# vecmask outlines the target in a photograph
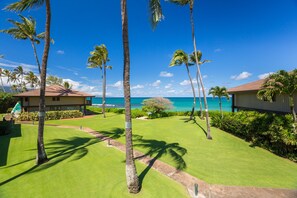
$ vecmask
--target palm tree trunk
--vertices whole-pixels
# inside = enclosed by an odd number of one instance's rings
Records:
[[[196,104],[196,96],[194,87],[190,73],[189,68],[187,63],[186,66],[186,67],[188,75],[190,81],[193,94],[193,103],[192,110],[190,116],[190,120],[192,120],[194,115]]]
[[[208,106],[207,102],[206,95],[203,82],[202,79],[202,77],[198,61],[197,53],[195,36],[194,27],[193,10],[193,1],[190,5],[190,16],[192,31],[192,37],[194,48],[195,59],[196,61],[197,71],[198,73],[201,86],[204,99],[205,114],[206,118],[207,132],[207,139],[212,139],[210,129],[209,115],[208,110]]]
[[[38,65],[39,75],[41,75],[41,69],[39,59],[37,54],[36,47],[34,43],[35,42],[31,40],[30,39],[33,50],[37,65]]]
[[[1,84],[3,92],[6,92],[4,88],[2,77],[3,76],[0,77],[1,83]]]
[[[122,27],[123,46],[124,50],[124,71],[123,76],[124,80],[124,84],[125,110],[125,120],[126,142],[126,176],[127,186],[130,193],[137,193],[140,191],[139,180],[136,169],[134,159],[133,153],[132,134],[132,124],[131,115],[130,92],[130,59],[129,48],[128,29],[128,25],[127,4],[126,0],[121,0],[121,5]]]
[[[106,97],[106,65],[103,65],[103,88],[102,103],[102,109],[103,117],[106,118],[105,111],[105,105],[106,101],[105,103]]]
[[[45,35],[45,43],[43,55],[42,60],[42,68],[40,78],[41,78],[40,93],[39,114],[38,136],[37,141],[37,150],[38,150],[36,162],[38,165],[44,163],[48,161],[47,156],[45,150],[43,137],[44,131],[45,110],[45,92],[46,80],[47,64],[49,52],[50,44],[50,31],[51,15],[50,4],[50,0],[46,0],[46,14]]]
[[[297,121],[295,109],[294,104],[294,100],[293,96],[289,96],[289,100],[291,112],[293,117],[293,120],[296,124]]]
[[[196,73],[196,78],[198,89],[199,104],[200,110],[200,119],[203,119],[203,114],[202,105],[201,94],[200,85],[199,78],[198,69]]]
[[[223,118],[222,106],[221,97],[219,97],[219,104],[221,116]]]

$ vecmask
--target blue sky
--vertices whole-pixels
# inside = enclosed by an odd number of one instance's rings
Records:
[[[202,71],[206,89],[216,85],[221,86],[232,87],[256,80],[268,73],[282,69],[291,70],[297,67],[297,0],[251,0],[247,1],[229,0],[196,0],[194,12],[196,30],[197,48],[203,52],[203,58],[213,61],[202,66]],[[121,28],[120,1],[113,0],[107,1],[90,0],[83,2],[66,0],[62,1],[52,0],[52,30],[51,35],[55,42],[51,47],[48,65],[48,75],[56,75],[71,82],[74,88],[101,96],[101,90],[100,69],[87,69],[87,58],[95,45],[105,44],[109,50],[110,64],[114,68],[107,72],[107,92],[109,97],[122,96],[123,54]],[[131,56],[131,80],[132,96],[192,96],[186,70],[183,66],[169,68],[169,62],[174,51],[181,48],[189,54],[193,51],[188,7],[180,7],[162,0],[164,19],[153,31],[149,21],[148,0],[128,0],[130,50]],[[29,70],[37,71],[32,49],[29,41],[22,41],[14,40],[10,35],[0,34],[0,54],[5,55],[4,59],[0,59],[0,67],[7,69],[22,65]],[[45,12],[44,7],[21,13],[25,16],[33,16],[37,21],[37,27],[38,33],[44,31]],[[17,13],[0,10],[0,29],[5,29],[12,26],[7,21],[8,18],[18,20]],[[8,0],[1,0],[0,9],[14,1]],[[43,43],[38,46],[38,53],[41,58],[43,47]],[[192,76],[195,77],[195,71],[192,67]]]

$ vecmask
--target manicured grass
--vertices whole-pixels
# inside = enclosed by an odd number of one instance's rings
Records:
[[[160,149],[155,149],[154,156],[160,152],[164,152],[164,148],[172,143],[178,143],[178,146],[187,150],[187,154],[182,157],[187,166],[185,171],[209,183],[229,185],[265,187],[286,188],[297,189],[297,164],[277,156],[263,149],[256,147],[251,147],[250,144],[234,136],[212,127],[212,132],[213,140],[207,140],[203,131],[200,127],[205,128],[205,122],[198,119],[196,124],[192,121],[186,123],[187,117],[173,117],[153,120],[133,120],[133,133],[137,136],[142,137],[142,141],[135,139],[134,143],[142,146],[135,146],[135,148],[144,152],[150,150],[152,151],[152,147],[163,147]],[[105,133],[114,138],[118,138],[119,141],[124,142],[123,132],[124,124],[124,115],[108,114],[106,120],[100,115],[90,118],[75,120],[71,120],[49,121],[48,123],[52,123],[68,125],[85,126]],[[163,155],[160,159],[174,166],[181,165],[181,161],[173,160],[169,153]]]
[[[88,134],[78,130],[70,129],[64,129],[53,127],[45,127],[45,141],[46,149],[50,161],[43,165],[39,166],[35,166],[36,142],[37,126],[27,125],[16,125],[13,133],[7,136],[0,136],[0,198],[20,197],[41,198],[64,197],[78,198],[87,197],[171,197],[188,197],[187,193],[185,188],[179,184],[165,176],[151,169],[146,175],[143,180],[141,192],[135,196],[128,193],[126,188],[124,154],[112,147],[107,147],[105,142],[101,142]],[[137,163],[138,172],[141,173],[147,166]]]

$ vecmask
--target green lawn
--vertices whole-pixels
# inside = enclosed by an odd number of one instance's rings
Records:
[[[179,184],[165,176],[151,169],[143,179],[141,192],[136,195],[130,195],[127,191],[125,180],[125,165],[124,161],[125,155],[121,152],[112,147],[107,147],[105,142],[101,142],[86,133],[77,130],[52,127],[45,127],[45,140],[46,148],[50,161],[40,167],[35,166],[36,142],[37,126],[27,125],[16,125],[13,133],[7,136],[0,136],[0,198],[23,197],[40,197],[44,198],[61,197],[65,198],[69,197],[73,198],[78,197],[153,197],[188,197],[187,193],[185,188]],[[146,168],[144,164],[137,163],[138,172],[140,173]]]
[[[174,144],[177,149],[186,149],[187,153],[183,157],[187,167],[185,171],[209,183],[229,185],[265,187],[286,188],[297,189],[297,164],[277,156],[263,149],[256,147],[250,147],[250,144],[234,136],[212,127],[212,132],[213,140],[207,140],[203,131],[198,125],[205,127],[205,123],[197,119],[198,123],[186,122],[187,117],[173,117],[169,118],[150,120],[133,120],[133,134],[143,139],[139,140],[135,139],[134,144],[139,144],[135,148],[144,152],[150,150],[156,155],[164,152],[164,148],[170,147]],[[73,125],[93,128],[119,140],[124,143],[123,131],[124,123],[124,115],[108,114],[105,120],[100,114],[92,118],[88,118],[76,120],[68,120],[52,121],[46,122],[64,125]],[[172,165],[177,166],[182,164],[181,160],[173,160],[168,152],[167,156],[164,153],[160,159]],[[158,150],[153,148],[158,146]]]

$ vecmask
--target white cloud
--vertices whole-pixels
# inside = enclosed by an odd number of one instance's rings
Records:
[[[270,75],[274,73],[275,72],[270,72],[266,73],[259,75],[258,76],[259,79],[264,79],[268,77]]]
[[[161,81],[160,80],[156,80],[153,84],[152,82],[152,86],[157,87],[159,87],[161,83]]]
[[[247,78],[251,76],[252,74],[248,72],[243,72],[238,75],[235,75],[231,76],[231,79],[238,80],[242,80]]]
[[[172,84],[167,84],[165,87],[165,89],[168,89],[172,87]]]
[[[120,89],[124,88],[123,87],[123,81],[117,81],[117,82],[109,86],[114,87]]]
[[[221,52],[223,50],[220,48],[218,48],[213,51],[216,53]]]
[[[208,75],[203,75],[203,77],[204,79],[208,77]]]
[[[64,55],[66,53],[62,50],[57,50],[56,53],[60,55]]]
[[[6,67],[14,69],[15,68],[19,66],[22,66],[24,70],[24,71],[29,72],[27,71],[32,71],[32,70],[34,71],[38,69],[38,66],[29,64],[16,62],[4,59],[0,59],[0,66],[2,67]]]
[[[176,93],[176,90],[168,90],[167,93]]]
[[[190,85],[191,84],[190,80],[185,80],[179,83],[179,84],[183,86]],[[197,82],[194,78],[194,80],[192,80],[193,84],[197,84]]]
[[[165,71],[161,71],[163,72],[160,72],[160,77],[173,77],[173,74]]]
[[[145,87],[143,85],[139,85],[139,84],[135,86],[133,86],[131,87],[132,91],[134,89],[141,89]]]

